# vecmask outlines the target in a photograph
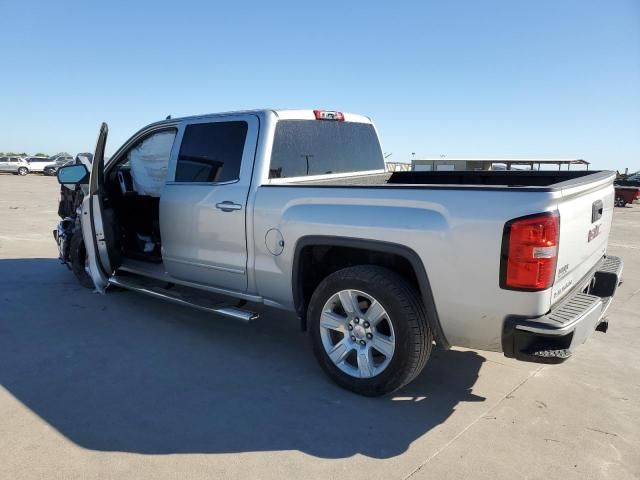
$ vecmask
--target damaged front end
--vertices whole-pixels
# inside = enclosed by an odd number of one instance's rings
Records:
[[[76,188],[72,191],[67,185],[61,185],[60,199],[58,209],[58,214],[62,220],[61,220],[53,231],[53,237],[57,244],[59,253],[59,259],[71,269],[73,258],[71,254],[71,239],[75,233],[81,234],[80,216],[82,202],[84,194],[81,188]]]
[[[54,238],[58,246],[59,255],[59,259],[70,268],[70,241],[75,228],[76,220],[70,217],[66,217],[59,223],[53,233]]]

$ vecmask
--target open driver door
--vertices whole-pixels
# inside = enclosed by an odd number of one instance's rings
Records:
[[[104,153],[109,127],[104,122],[100,128],[100,132],[90,173],[84,164],[71,165],[58,169],[58,182],[70,189],[76,185],[81,186],[84,193],[80,221],[86,254],[84,268],[92,279],[97,292],[103,293],[109,284],[109,280],[118,264],[119,256],[115,247],[115,240],[113,220],[113,211],[105,207],[104,168]]]
[[[118,256],[116,251],[112,210],[105,207],[104,168],[104,156],[108,130],[107,123],[102,123],[95,150],[94,158],[89,176],[89,185],[88,192],[83,199],[81,224],[86,253],[86,268],[94,283],[97,292],[104,293],[109,281],[117,265]]]

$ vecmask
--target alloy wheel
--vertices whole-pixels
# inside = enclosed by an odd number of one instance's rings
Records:
[[[338,368],[349,375],[356,378],[371,378],[383,372],[391,361],[395,348],[395,334],[393,326],[385,309],[377,300],[367,293],[356,290],[342,290],[331,296],[324,305],[320,320],[320,331],[323,346],[327,355]]]

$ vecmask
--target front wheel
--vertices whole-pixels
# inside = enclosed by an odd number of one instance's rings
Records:
[[[326,277],[315,290],[310,302],[308,314],[311,340],[315,356],[326,373],[340,386],[362,395],[376,396],[395,391],[413,380],[424,368],[431,352],[433,339],[423,304],[417,290],[395,272],[379,266],[365,265],[342,269]]]
[[[18,173],[20,176],[24,176],[28,174],[29,172],[27,168],[25,167],[21,167],[18,169]]]
[[[76,230],[72,235],[70,239],[69,252],[69,256],[72,270],[78,281],[84,288],[94,289],[94,284],[89,272],[89,266],[88,259],[81,230]]]

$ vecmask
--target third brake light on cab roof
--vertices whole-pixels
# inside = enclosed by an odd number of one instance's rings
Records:
[[[344,121],[344,114],[341,112],[335,111],[313,110],[316,120],[323,120],[340,121]]]

